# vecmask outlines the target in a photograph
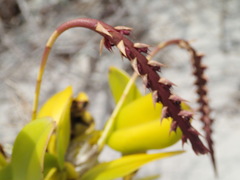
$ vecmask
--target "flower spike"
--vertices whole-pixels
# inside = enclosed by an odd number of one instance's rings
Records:
[[[44,51],[41,65],[38,77],[38,82],[36,85],[36,96],[40,95],[39,94],[40,87],[43,73],[50,50],[56,39],[59,35],[68,29],[78,27],[84,27],[96,32],[104,37],[104,44],[107,49],[111,50],[113,46],[117,46],[123,56],[124,56],[130,60],[135,71],[142,76],[143,81],[146,87],[150,89],[152,92],[157,91],[158,99],[163,105],[162,114],[162,118],[171,117],[173,123],[173,127],[177,125],[182,131],[183,135],[185,139],[184,142],[188,140],[191,142],[192,147],[196,154],[204,154],[209,152],[209,151],[202,142],[197,133],[191,130],[192,126],[189,120],[191,116],[184,114],[180,106],[172,102],[171,97],[172,93],[170,88],[175,84],[166,79],[161,77],[157,71],[159,71],[159,68],[155,68],[148,64],[148,60],[144,54],[148,52],[148,45],[142,44],[135,44],[128,39],[124,35],[123,37],[124,32],[113,27],[101,21],[93,19],[84,18],[80,18],[65,23],[61,25],[57,28],[55,33],[51,36]],[[198,56],[188,43],[182,40],[174,40],[167,42],[162,46],[156,47],[159,49],[171,44],[181,44],[181,47],[187,49],[193,55],[192,62],[194,67],[196,68],[194,73],[198,80],[197,83],[200,102],[202,107],[208,104],[203,97],[204,94],[206,94],[206,90],[203,88],[206,84],[206,79],[202,76],[203,68],[199,68],[201,64],[201,56]],[[211,117],[210,119],[208,111],[204,110],[202,115],[206,126],[207,133],[206,138],[208,142],[210,151],[213,159],[214,158],[213,153],[210,126],[212,122]],[[33,117],[37,116],[36,115],[37,105],[38,101],[38,97],[36,97],[35,100],[33,112],[34,112]]]

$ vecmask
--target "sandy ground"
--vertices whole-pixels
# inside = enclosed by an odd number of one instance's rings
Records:
[[[52,0],[47,2],[38,0],[34,1],[18,0],[18,10],[14,9],[7,17],[2,15],[5,10],[1,0],[0,9],[0,104],[0,142],[4,144],[11,144],[19,130],[29,121],[34,92],[35,81],[42,52],[47,39],[57,26],[70,19],[81,17],[87,17],[100,19],[114,26],[119,25],[131,26],[135,30],[131,37],[133,41],[155,45],[162,41],[177,38],[183,38],[187,40],[193,40],[192,45],[199,51],[205,54],[204,63],[209,67],[207,71],[209,95],[213,111],[212,115],[215,119],[214,128],[214,136],[219,175],[218,180],[235,180],[239,177],[238,173],[240,166],[240,119],[240,112],[239,108],[240,102],[240,11],[240,0],[214,0],[210,1],[174,0],[165,1],[161,0],[150,1],[146,0],[133,1],[113,0],[74,0],[70,1],[62,0]],[[82,91],[87,91],[91,99],[90,109],[96,120],[98,129],[102,127],[112,109],[112,103],[109,99],[109,92],[107,84],[107,72],[109,65],[124,68],[131,72],[127,61],[122,62],[118,53],[113,54],[104,51],[102,57],[98,56],[98,44],[100,40],[99,36],[85,30],[74,29],[67,32],[57,41],[49,60],[43,82],[41,94],[41,104],[51,95],[69,85],[73,86],[75,92]],[[214,176],[208,156],[195,156],[188,144],[183,147],[187,152],[180,156],[167,159],[147,165],[139,172],[139,177],[155,174],[161,174],[161,180],[213,180]],[[163,51],[156,59],[168,65],[163,71],[163,75],[178,85],[174,90],[184,98],[190,101],[193,107],[198,107],[195,103],[196,97],[192,83],[190,64],[186,53],[173,47]],[[115,158],[118,154],[107,148],[99,159],[108,160]],[[197,129],[201,130],[201,125],[195,117],[194,125]],[[182,149],[180,142],[170,149],[173,150]]]

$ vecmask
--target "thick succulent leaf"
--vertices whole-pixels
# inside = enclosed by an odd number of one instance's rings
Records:
[[[161,103],[155,103],[157,104],[153,105],[152,94],[150,93],[146,95],[141,97],[125,106],[119,113],[115,124],[115,129],[119,129],[126,128],[149,122],[158,119],[160,120],[162,113],[162,109],[163,107]],[[189,110],[189,106],[183,103],[181,105],[184,110]]]
[[[181,139],[182,134],[179,127],[176,132],[171,132],[171,126],[172,118],[164,119],[160,122],[162,110],[162,104],[158,103],[154,105],[152,99],[152,94],[148,94],[148,95],[141,97],[125,106],[119,113],[116,120],[114,130],[109,136],[107,140],[107,144],[112,148],[125,154],[140,152],[143,152],[150,149],[159,149],[167,147],[172,145]],[[186,109],[190,108],[187,105],[182,103],[182,108]]]
[[[127,105],[120,111],[115,124],[115,129],[119,129],[126,128],[134,126],[145,123],[147,122],[156,120],[158,118],[159,120],[161,116],[162,104],[158,103],[154,106],[151,93],[139,98],[132,102]]]
[[[55,158],[57,156],[56,151],[56,133],[52,134],[52,136],[50,138],[49,143],[47,149],[48,152],[55,155]]]
[[[44,162],[44,176],[46,177],[48,173],[49,175],[50,170],[54,168],[59,169],[58,164],[58,160],[56,156],[56,155],[51,154],[47,152],[45,153]]]
[[[176,151],[174,152],[170,152],[151,154],[137,154],[125,156],[116,160],[104,163],[102,163],[94,167],[85,173],[81,179],[82,180],[88,180],[92,179],[97,180],[113,180],[113,179],[125,176],[133,172],[138,169],[145,164],[146,164],[152,161],[163,158],[179,154],[183,152],[184,151]]]
[[[72,100],[72,89],[73,88],[69,87],[64,90],[58,93],[53,96],[45,103],[41,109],[38,114],[38,117],[51,117],[56,121],[57,125],[56,133],[56,137],[52,138],[49,145],[49,148],[53,154],[54,152],[58,158],[58,161],[61,169],[62,168],[64,167],[64,159],[66,151],[68,147],[70,136],[70,112]]]
[[[63,116],[61,116],[61,119],[59,124],[57,128],[56,135],[56,151],[59,162],[60,168],[62,168],[64,167],[65,155],[68,148],[69,143],[70,139],[70,107],[71,103],[69,102],[68,106],[65,110],[65,112],[63,112]]]
[[[29,123],[21,130],[16,139],[13,148],[12,156],[12,160],[11,164],[13,180],[43,180],[43,162],[44,156],[49,139],[55,127],[55,122],[48,118],[41,118],[43,119],[38,119]]]
[[[44,178],[44,180],[67,180],[67,173],[65,171],[61,171],[58,169],[54,167],[53,168],[52,167]]]
[[[0,180],[12,180],[12,177],[11,166],[12,165],[8,164],[7,165],[0,169]]]
[[[78,175],[78,173],[77,173],[73,164],[69,162],[65,162],[65,167],[67,178],[68,179],[73,179],[71,180],[77,179]]]
[[[65,111],[65,110],[69,105],[69,101],[72,101],[72,96],[73,92],[72,91],[72,87],[67,87],[66,89],[53,95],[52,97],[47,100],[47,101],[42,107],[37,115],[38,118],[45,117],[47,116],[52,118],[57,122],[57,126],[60,123],[61,117]]]
[[[55,167],[54,167],[50,169],[44,178],[44,180],[59,180],[58,175],[58,169]]]
[[[74,165],[68,162],[65,162],[64,165],[64,169],[60,170],[60,169],[58,166],[58,164],[56,156],[48,153],[45,154],[44,165],[44,180],[60,180],[73,179],[71,180],[77,179],[78,175],[75,169]]]
[[[122,95],[123,92],[126,86],[130,79],[130,78],[127,73],[121,70],[114,67],[110,67],[109,70],[109,77],[108,75],[109,81],[109,85],[116,105]],[[137,84],[133,84],[129,92],[126,96],[125,102],[124,102],[123,106],[142,96],[136,85]]]
[[[181,139],[182,135],[181,131],[178,127],[176,132],[172,131],[171,133],[170,130],[172,120],[170,118],[166,119],[163,119],[161,123],[159,119],[159,118],[152,121],[138,125],[127,128],[117,129],[119,130],[114,131],[108,139],[107,144],[112,148],[124,154],[129,154],[133,153],[144,152],[151,149],[161,149],[172,145]]]
[[[2,153],[0,151],[0,169],[7,165],[7,161]]]

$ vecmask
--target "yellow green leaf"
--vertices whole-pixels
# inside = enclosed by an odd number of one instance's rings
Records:
[[[59,180],[58,177],[58,171],[56,167],[54,167],[50,169],[44,179],[45,180]]]
[[[124,90],[130,78],[127,73],[121,70],[114,67],[110,67],[109,70],[109,77],[108,75],[109,81],[109,85],[115,102],[117,105],[117,103],[121,97]],[[126,96],[126,98],[123,106],[140,97],[141,97],[141,94],[135,84],[133,84],[129,92]]]
[[[67,177],[67,173],[64,171],[60,171],[60,170],[56,168],[52,168],[44,178],[44,180],[68,180]],[[70,179],[73,180],[75,179]]]
[[[140,152],[144,152],[150,149],[159,149],[167,147],[172,145],[181,139],[182,134],[180,129],[178,128],[176,132],[170,133],[172,118],[164,119],[160,122],[162,107],[163,107],[161,103],[153,104],[152,97],[153,95],[149,94],[141,97],[125,106],[119,113],[115,122],[114,129],[108,137],[107,144],[112,148],[125,154]],[[183,109],[188,109],[188,105],[182,104]]]
[[[7,164],[7,165],[0,169],[0,180],[12,180],[12,173],[11,164]]]
[[[138,125],[144,123],[158,119],[160,120],[162,107],[162,104],[158,103],[154,106],[151,93],[148,94],[139,98],[125,106],[119,113],[117,119],[115,123],[115,129],[120,129]]]
[[[73,92],[71,87],[69,87],[64,90],[52,96],[43,106],[39,112],[37,116],[38,117],[49,117],[53,118],[56,122],[57,124],[56,133],[56,137],[51,138],[50,144],[49,145],[49,149],[52,153],[54,147],[55,149],[55,153],[58,158],[58,160],[60,168],[64,168],[64,158],[68,147],[70,136],[70,112],[72,100],[72,96]]]
[[[58,162],[58,160],[56,156],[55,155],[48,152],[46,152],[44,158],[44,176],[48,176],[46,175],[51,174],[50,171],[51,169],[55,168],[59,169]]]
[[[61,170],[56,167],[53,166],[49,169],[44,178],[44,180],[63,180],[70,179],[72,180],[77,179],[78,175],[76,171],[75,172],[75,167],[70,163],[69,162],[65,162],[65,165],[64,170]]]
[[[77,171],[76,173],[75,168],[73,164],[69,162],[65,162],[65,167],[68,180],[69,179],[76,179],[78,176]]]
[[[133,172],[138,169],[145,164],[146,164],[152,161],[163,158],[176,155],[184,152],[182,151],[173,151],[175,152],[170,152],[151,154],[138,154],[123,156],[123,157],[113,161],[102,163],[94,167],[88,171],[82,176],[81,180],[113,180],[113,179],[125,176]]]
[[[60,122],[61,118],[62,115],[63,117],[63,112],[65,112],[65,110],[69,105],[69,101],[73,100],[72,99],[72,93],[73,95],[72,88],[73,87],[67,87],[66,89],[53,95],[52,97],[48,99],[46,103],[42,106],[38,114],[37,115],[38,118],[45,117],[47,116],[52,118],[57,122],[57,126]]]
[[[55,155],[56,157],[56,133],[52,134],[52,136],[50,138],[47,149],[48,152]]]
[[[181,138],[182,134],[179,128],[178,127],[176,132],[170,132],[171,122],[173,121],[169,118],[167,119],[163,119],[161,123],[159,119],[159,118],[152,121],[135,126],[131,126],[133,127],[119,129],[113,132],[112,133],[108,140],[107,144],[112,148],[123,153],[124,154],[129,154],[139,152],[144,152],[151,149],[161,149],[172,145],[177,142]]]
[[[43,162],[44,156],[49,139],[55,127],[55,122],[48,118],[43,118],[39,119],[33,121],[28,124],[21,130],[16,139],[13,148],[12,156],[12,160],[11,164],[13,180],[43,180]]]
[[[119,113],[115,124],[115,129],[120,129],[138,125],[159,119],[160,120],[162,112],[162,108],[163,108],[162,104],[160,103],[153,104],[152,95],[151,93],[148,94],[139,98],[125,106]],[[188,105],[187,105],[183,103],[181,105],[182,109],[186,110],[190,109]]]
[[[7,161],[5,157],[2,153],[1,151],[0,154],[0,169],[7,165]]]

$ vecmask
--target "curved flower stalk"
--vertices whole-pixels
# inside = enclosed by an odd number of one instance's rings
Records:
[[[182,99],[175,95],[171,93],[171,88],[174,84],[168,80],[159,76],[159,72],[161,68],[161,64],[157,62],[153,61],[148,61],[144,54],[148,52],[148,45],[138,43],[134,43],[129,40],[125,36],[130,34],[131,28],[121,26],[115,28],[101,21],[93,19],[84,18],[80,18],[65,23],[59,26],[49,39],[45,48],[40,69],[38,76],[36,87],[36,92],[34,105],[33,112],[33,120],[36,116],[37,108],[38,104],[38,100],[42,78],[45,66],[52,46],[56,40],[58,36],[68,29],[78,27],[82,27],[87,28],[96,32],[103,36],[103,40],[101,42],[102,48],[103,44],[108,50],[111,50],[113,46],[116,46],[119,50],[122,56],[127,58],[131,63],[134,69],[142,78],[144,85],[148,89],[152,92],[153,98],[155,103],[161,102],[164,107],[162,111],[162,118],[170,117],[173,119],[172,126],[172,130],[175,131],[179,126],[183,133],[182,139],[184,144],[188,139],[191,143],[192,147],[196,154],[204,154],[209,152],[209,151],[202,142],[199,137],[198,131],[193,128],[190,122],[191,117],[192,119],[192,114],[187,111],[182,110],[180,105],[182,101]]]
[[[208,144],[209,152],[210,150],[211,159],[216,175],[217,173],[216,161],[215,158],[213,145],[212,134],[212,125],[214,121],[210,116],[211,110],[210,106],[209,105],[209,101],[207,95],[208,91],[206,86],[207,82],[207,78],[204,74],[204,72],[207,67],[203,64],[202,63],[202,59],[204,55],[202,54],[197,53],[195,49],[186,41],[181,39],[174,39],[176,40],[172,40],[165,42],[161,43],[150,53],[149,57],[153,56],[162,49],[170,45],[177,45],[181,48],[185,49],[186,50],[190,53],[191,57],[191,61],[193,69],[193,75],[195,76],[196,80],[194,83],[198,89],[196,91],[198,95],[197,103],[198,102],[200,107],[199,107],[198,111],[199,111],[201,115],[200,119],[204,125],[203,129],[205,132],[205,137]]]

